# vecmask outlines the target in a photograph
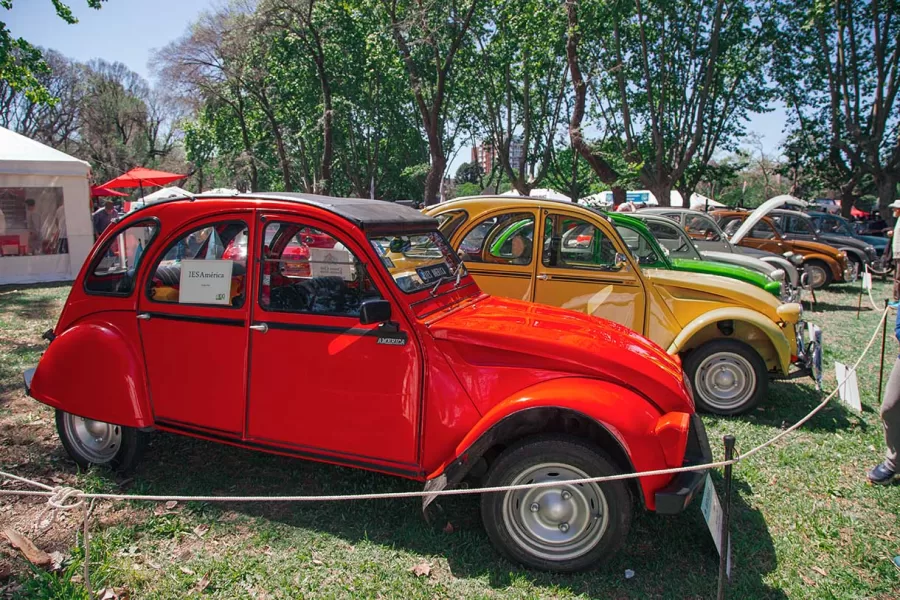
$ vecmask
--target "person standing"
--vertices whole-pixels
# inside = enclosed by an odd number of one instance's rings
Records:
[[[95,238],[99,238],[117,215],[112,201],[106,200],[103,206],[92,214],[92,220],[95,234]]]
[[[42,253],[42,247],[41,224],[39,216],[36,210],[36,203],[34,199],[30,198],[25,200],[26,213],[25,216],[25,226],[28,237],[28,252],[33,255]]]
[[[67,224],[66,222],[64,205],[61,204],[57,209],[55,214],[56,218],[57,229],[58,237],[57,235],[56,252],[58,254],[68,254],[67,231]]]
[[[900,302],[900,199],[896,199],[890,206],[895,222],[894,229],[888,233],[892,238],[891,245],[891,249],[894,266],[892,307],[896,308]]]
[[[900,356],[895,361],[889,376],[880,413],[884,430],[887,448],[886,459],[874,467],[867,474],[867,479],[871,484],[886,485],[891,484],[897,475],[898,459],[898,451],[900,451]],[[900,311],[898,311],[895,326],[895,335],[900,342]]]

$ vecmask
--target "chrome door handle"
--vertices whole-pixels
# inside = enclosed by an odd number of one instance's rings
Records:
[[[537,279],[542,280],[547,280],[550,278],[549,275],[545,274],[538,274],[536,277]]]
[[[151,318],[151,314],[147,313],[139,313],[137,316],[138,319],[143,320],[150,320]]]
[[[250,325],[249,329],[261,332],[262,333],[266,333],[269,329],[268,325],[265,323],[259,323],[261,324]]]

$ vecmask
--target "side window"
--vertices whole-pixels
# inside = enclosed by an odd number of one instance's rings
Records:
[[[99,254],[88,274],[85,283],[85,289],[88,293],[121,296],[128,296],[133,292],[135,285],[135,277],[142,258],[157,232],[156,222],[146,221],[128,227],[109,240]]]
[[[485,219],[467,234],[460,244],[459,253],[462,260],[470,262],[484,262],[504,264],[527,265],[531,263],[533,251],[534,225],[534,216],[530,213],[509,213]]]
[[[247,284],[247,247],[248,225],[242,221],[229,221],[206,225],[183,234],[167,247],[148,281],[148,297],[155,302],[190,304],[221,305],[237,308],[243,306]]]
[[[616,229],[619,234],[641,266],[647,266],[656,265],[661,266],[663,262],[660,256],[657,255],[653,248],[641,234],[628,226],[620,225],[616,225]]]
[[[266,311],[359,317],[361,303],[367,300],[383,298],[366,272],[366,267],[340,240],[323,231],[295,223],[269,222],[265,229],[263,254],[264,260],[261,272],[260,305]]]
[[[553,239],[559,239],[559,253],[558,257],[551,256],[555,249],[556,244],[550,243],[551,250],[543,257],[543,265],[567,268],[579,268],[611,270],[615,267],[616,250],[611,240],[600,230],[592,224],[580,219],[554,215],[547,219],[548,228],[552,228]]]
[[[646,224],[660,245],[668,251],[672,257],[679,258],[694,258],[694,254],[691,250],[690,243],[674,223],[668,223],[657,221],[648,221]]]
[[[698,239],[712,241],[719,241],[719,236],[715,224],[707,217],[690,215],[692,216],[686,216],[684,226],[685,230],[692,239]]]
[[[775,235],[773,230],[769,224],[763,221],[759,221],[752,229],[748,236],[757,239],[774,239]]]

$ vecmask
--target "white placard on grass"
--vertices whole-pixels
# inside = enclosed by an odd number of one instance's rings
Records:
[[[701,510],[720,556],[722,552],[722,544],[721,537],[722,531],[723,511],[716,492],[714,486],[711,476],[707,473],[701,505]],[[729,535],[728,552],[726,563],[726,574],[730,579],[732,562],[731,559],[731,541]]]
[[[835,362],[835,373],[839,386],[838,391],[841,401],[848,406],[858,412],[862,412],[856,372],[854,370],[839,362]]]
[[[862,283],[864,288],[868,291],[872,291],[872,274],[867,271],[862,274]]]
[[[230,296],[233,265],[233,260],[182,260],[178,303],[203,304],[217,304],[228,305],[232,302]]]

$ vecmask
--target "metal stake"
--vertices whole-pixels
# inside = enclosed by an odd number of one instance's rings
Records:
[[[861,306],[861,302],[863,293],[863,277],[860,277],[860,284],[858,300],[857,319],[858,321],[860,317]]]
[[[723,504],[723,512],[722,527],[720,537],[721,545],[718,581],[718,589],[717,600],[725,600],[725,588],[728,577],[727,568],[728,564],[730,541],[730,514],[733,476],[732,465],[728,464],[724,469],[725,490]],[[725,461],[732,461],[736,439],[735,436],[729,434],[723,437],[725,448]]]
[[[881,349],[879,373],[878,396],[876,405],[880,406],[882,397],[882,390],[885,354],[886,333],[887,325],[887,319],[885,316],[882,322],[882,332]],[[884,299],[884,309],[887,310],[888,306],[888,299]]]

